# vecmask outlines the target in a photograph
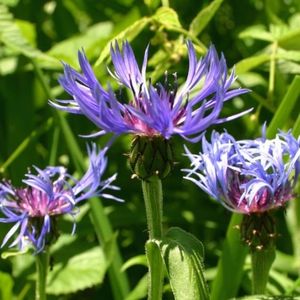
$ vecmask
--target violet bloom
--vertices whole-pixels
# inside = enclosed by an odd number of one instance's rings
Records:
[[[110,74],[122,86],[129,89],[131,97],[129,103],[125,103],[110,89],[105,89],[98,81],[84,53],[79,51],[79,62],[82,72],[81,74],[68,65],[64,64],[64,74],[60,77],[59,81],[62,86],[71,96],[72,100],[56,100],[56,102],[50,102],[52,106],[71,113],[84,115],[88,118],[101,130],[89,137],[111,133],[118,135],[125,133],[132,133],[136,135],[153,137],[158,136],[168,139],[173,135],[177,134],[187,140],[194,142],[198,141],[203,133],[209,126],[231,120],[249,112],[250,110],[229,117],[221,118],[220,115],[224,102],[247,92],[247,89],[235,89],[229,90],[235,79],[234,70],[228,78],[226,62],[224,56],[219,57],[213,45],[202,59],[198,60],[192,43],[188,40],[187,44],[189,61],[189,67],[186,81],[178,91],[176,77],[171,83],[167,75],[165,83],[158,83],[154,85],[146,77],[146,70],[148,54],[148,47],[145,52],[142,68],[139,69],[134,53],[128,42],[124,42],[121,51],[117,42],[111,49],[111,56],[114,69]]]
[[[42,251],[46,245],[50,244],[55,237],[55,223],[57,216],[68,214],[74,217],[75,213],[74,209],[77,203],[93,196],[100,195],[105,198],[119,199],[113,196],[103,193],[106,188],[116,189],[118,188],[110,184],[115,180],[116,175],[105,180],[101,179],[107,164],[105,154],[106,150],[98,151],[94,144],[92,149],[88,149],[90,161],[89,168],[83,177],[79,181],[69,175],[64,167],[48,167],[42,170],[34,166],[37,175],[27,173],[23,182],[26,186],[22,188],[16,188],[7,182],[0,183],[0,210],[5,217],[0,219],[0,223],[15,223],[6,235],[1,246],[2,248],[12,237],[18,231],[17,238],[10,244],[10,248],[17,245],[21,251],[27,243],[31,243],[37,252]],[[73,233],[75,229],[75,221],[73,224]]]
[[[290,132],[287,133],[279,132],[273,140],[266,139],[264,132],[263,137],[253,140],[244,140],[236,141],[232,136],[225,132],[221,134],[213,131],[210,144],[203,136],[202,143],[202,153],[196,155],[192,154],[186,149],[187,155],[191,161],[191,169],[183,170],[188,173],[185,177],[193,182],[212,197],[218,201],[228,209],[232,211],[244,214],[259,213],[263,213],[281,206],[294,197],[293,189],[297,181],[300,169],[300,137],[297,141]]]

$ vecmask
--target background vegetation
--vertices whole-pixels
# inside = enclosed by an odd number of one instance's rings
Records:
[[[148,76],[154,81],[161,79],[165,71],[178,73],[179,83],[183,82],[187,72],[187,53],[184,41],[188,38],[193,41],[199,56],[204,54],[207,46],[213,43],[219,52],[224,52],[229,67],[235,66],[239,85],[253,91],[226,104],[223,111],[224,117],[253,106],[253,113],[223,126],[237,138],[252,138],[260,135],[262,123],[266,121],[269,126],[269,136],[274,136],[278,127],[284,130],[293,129],[296,136],[300,134],[299,102],[300,84],[300,57],[300,2],[296,0],[239,0],[189,1],[171,0],[162,4],[157,0],[122,0],[110,1],[74,0],[40,1],[0,0],[0,166],[1,176],[11,179],[15,185],[19,185],[28,167],[36,165],[42,168],[48,165],[61,164],[67,166],[71,173],[79,174],[85,161],[80,152],[85,153],[85,140],[77,135],[91,133],[96,128],[82,116],[58,114],[48,103],[49,98],[68,98],[56,80],[62,72],[62,60],[78,69],[77,50],[84,48],[102,84],[113,83],[107,71],[110,65],[109,52],[110,43],[116,39],[130,41],[140,63],[146,47],[150,43],[150,54]],[[125,136],[118,139],[110,150],[107,176],[119,172],[117,183],[122,189],[117,195],[127,201],[123,205],[106,199],[103,203],[115,234],[99,248],[88,204],[83,205],[77,218],[78,222],[77,233],[70,237],[71,223],[67,218],[61,221],[61,236],[52,250],[53,271],[49,275],[49,289],[50,299],[112,299],[111,284],[106,272],[116,252],[108,250],[112,241],[117,240],[124,261],[131,260],[125,266],[132,292],[127,299],[141,299],[146,296],[146,261],[144,255],[144,246],[147,236],[144,209],[139,180],[131,178],[131,174],[124,154],[128,153],[131,137]],[[227,229],[231,214],[220,205],[210,199],[191,183],[183,180],[181,169],[187,166],[188,162],[183,155],[182,139],[173,139],[177,163],[171,175],[164,180],[164,227],[178,226],[194,234],[204,244],[206,274],[210,285],[215,276],[218,259],[222,253]],[[278,230],[280,235],[277,242],[278,254],[271,275],[268,291],[272,294],[300,295],[299,271],[300,267],[300,211],[297,199],[286,211],[277,213]],[[34,262],[30,254],[18,255],[3,249],[0,261],[0,299],[33,299],[34,285]],[[250,265],[247,258],[236,295],[242,296],[250,293]],[[173,299],[167,282],[164,290],[166,299]],[[0,240],[10,226],[0,225]],[[200,150],[200,145],[187,145],[195,152]],[[107,138],[102,138],[96,141],[102,145]],[[210,128],[222,131],[223,125]],[[111,253],[111,257],[104,258],[104,253]],[[232,267],[230,273],[240,272]]]

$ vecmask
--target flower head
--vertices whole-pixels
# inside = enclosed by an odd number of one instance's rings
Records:
[[[8,182],[0,183],[0,210],[5,218],[0,218],[0,222],[5,223],[15,223],[6,235],[1,246],[2,248],[18,230],[19,232],[16,238],[9,247],[17,245],[21,250],[28,241],[35,247],[37,253],[42,251],[46,245],[52,242],[55,229],[55,218],[60,215],[68,214],[74,217],[75,213],[74,209],[77,203],[92,196],[101,195],[102,197],[111,198],[118,200],[116,197],[103,193],[106,188],[118,189],[111,184],[114,180],[116,175],[104,180],[101,179],[107,163],[105,155],[106,149],[98,152],[94,144],[92,149],[88,149],[90,160],[89,168],[83,177],[79,180],[74,179],[67,171],[64,167],[48,167],[43,170],[34,167],[37,174],[27,173],[23,182],[27,186],[20,188],[15,188]],[[73,233],[75,229],[75,222],[73,225]]]
[[[206,55],[198,61],[192,42],[187,42],[189,61],[189,67],[186,81],[178,91],[176,76],[171,84],[167,75],[164,84],[158,83],[154,85],[146,79],[146,70],[148,54],[148,48],[146,49],[142,66],[140,70],[133,52],[128,42],[124,42],[121,51],[117,42],[111,48],[111,57],[115,69],[109,73],[122,86],[130,90],[131,100],[127,103],[120,101],[111,89],[106,89],[98,82],[84,53],[79,51],[79,61],[82,73],[76,71],[68,65],[64,65],[64,73],[58,81],[71,96],[72,100],[58,100],[54,102],[50,102],[52,106],[71,113],[84,115],[100,128],[99,132],[90,136],[101,135],[107,133],[113,133],[117,135],[128,133],[150,137],[159,136],[168,139],[173,135],[177,134],[188,140],[195,142],[199,140],[204,132],[210,125],[224,122],[238,117],[249,111],[225,118],[220,118],[220,113],[226,101],[247,92],[247,89],[229,89],[235,79],[234,71],[228,78],[226,62],[224,56],[219,57],[214,47],[210,47]],[[201,86],[198,92],[191,93]]]
[[[293,188],[297,181],[300,170],[300,137],[297,141],[290,132],[287,133],[279,132],[273,140],[266,139],[264,135],[260,138],[253,140],[244,140],[236,141],[232,136],[225,132],[221,134],[213,131],[210,144],[204,137],[202,140],[202,153],[196,155],[192,154],[186,149],[187,155],[191,161],[191,169],[185,170],[188,174],[184,177],[192,181],[213,198],[220,202],[229,210],[244,214],[259,213],[263,213],[281,206],[294,197]]]

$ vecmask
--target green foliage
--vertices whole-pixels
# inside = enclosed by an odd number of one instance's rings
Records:
[[[2,272],[0,272],[0,299],[3,300],[10,300],[13,298],[13,294],[12,290],[13,286],[13,279],[9,274]]]
[[[26,169],[33,164],[42,167],[52,164],[63,164],[77,176],[86,168],[86,141],[77,135],[96,131],[95,127],[82,118],[58,113],[46,103],[53,98],[68,99],[56,82],[64,60],[78,70],[77,53],[83,47],[102,84],[106,87],[113,82],[106,69],[111,67],[109,51],[112,42],[131,41],[139,63],[143,58],[143,51],[149,43],[148,78],[154,82],[162,80],[167,69],[170,75],[176,71],[180,87],[188,73],[185,40],[191,38],[200,57],[211,43],[215,44],[218,51],[224,53],[229,67],[235,66],[239,86],[252,89],[250,93],[224,105],[224,115],[229,115],[250,107],[254,108],[252,114],[223,125],[235,138],[254,138],[260,134],[262,123],[267,122],[267,135],[272,138],[278,129],[287,130],[292,128],[295,135],[300,135],[299,97],[300,51],[300,5],[298,0],[283,1],[277,0],[225,1],[219,0],[198,2],[192,1],[167,1],[143,0],[92,1],[88,0],[36,1],[1,0],[0,5],[0,142],[0,175],[19,185]],[[164,227],[179,226],[186,230],[170,229],[161,242],[150,242],[147,247],[153,250],[152,255],[162,254],[172,290],[178,299],[206,297],[208,293],[203,275],[203,259],[206,268],[211,299],[275,299],[275,295],[281,295],[278,299],[294,295],[295,299],[300,296],[298,269],[300,258],[300,205],[298,199],[287,208],[287,213],[278,215],[278,225],[277,255],[267,289],[270,296],[245,297],[251,290],[249,266],[246,249],[240,244],[238,230],[233,227],[239,223],[237,215],[230,221],[230,214],[188,182],[182,182],[182,170],[188,163],[182,155],[182,141],[174,139],[175,168],[163,183],[164,193]],[[75,237],[60,238],[52,251],[54,265],[49,277],[49,299],[78,299],[144,299],[147,292],[146,258],[144,246],[147,236],[144,210],[139,182],[130,178],[131,174],[123,154],[129,152],[130,142],[128,136],[117,140],[109,153],[108,175],[118,172],[118,196],[126,200],[124,205],[94,198],[81,211],[91,213],[91,222],[85,214],[78,216],[78,231]],[[31,254],[15,255],[3,248],[0,263],[0,298],[32,300],[34,296],[34,261]],[[164,299],[173,299],[169,285],[164,286]],[[70,229],[69,220],[63,220],[61,231],[67,233]],[[10,226],[1,223],[0,241]],[[102,146],[108,141],[105,137],[95,141]],[[186,231],[201,239],[205,250],[205,259],[201,243]],[[201,148],[198,144],[188,146],[196,152]],[[223,126],[219,125],[211,128],[222,132]],[[125,257],[127,261],[124,265],[121,256]],[[131,288],[129,292],[126,274]],[[97,245],[101,240],[101,250]]]
[[[215,0],[210,3],[210,4],[200,11],[197,15],[192,21],[189,28],[189,32],[193,35],[196,36],[200,34],[205,28],[209,22],[213,17],[219,8],[223,1],[224,0]]]
[[[204,252],[202,243],[189,233],[179,228],[170,228],[161,242],[156,242],[156,247],[160,250],[167,272],[170,283],[175,299],[204,299],[202,300],[209,299],[209,293],[204,274],[204,264],[203,262]]]
[[[62,294],[66,294],[73,293],[77,291],[92,287],[94,285],[99,284],[103,281],[107,266],[107,262],[104,255],[102,249],[98,247],[94,247],[94,248],[72,257],[65,263],[57,263],[51,272],[49,272],[48,276],[47,293],[55,295]]]

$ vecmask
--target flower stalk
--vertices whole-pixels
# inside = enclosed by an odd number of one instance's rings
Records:
[[[142,180],[142,187],[145,204],[146,211],[147,223],[149,234],[149,240],[153,239],[160,240],[163,234],[162,222],[163,200],[162,187],[161,180],[156,176],[152,176],[146,180]],[[157,300],[162,299],[162,292],[163,274],[162,261],[161,257],[157,256],[148,256],[149,264],[149,268],[148,299]]]
[[[269,272],[273,263],[275,259],[275,249],[274,245],[270,245],[268,249],[265,249],[251,252],[252,272],[252,294],[254,295],[265,294],[267,282],[268,282]]]
[[[45,300],[47,299],[46,290],[47,274],[49,265],[49,253],[48,248],[46,249],[45,247],[44,251],[41,252],[36,255],[36,270],[37,274],[36,285],[36,296],[35,300]]]

